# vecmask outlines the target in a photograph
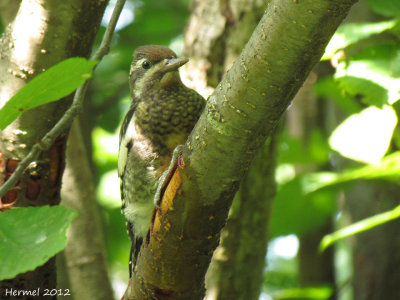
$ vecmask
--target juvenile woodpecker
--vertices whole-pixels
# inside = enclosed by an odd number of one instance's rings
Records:
[[[131,276],[141,246],[149,228],[154,206],[153,200],[160,177],[168,168],[174,148],[184,143],[196,123],[205,104],[204,98],[195,91],[185,86],[181,81],[178,69],[189,60],[178,58],[174,52],[165,46],[150,45],[137,48],[130,69],[129,80],[132,102],[123,122],[120,132],[120,138],[118,164],[118,173],[121,180],[121,188],[122,210],[126,218],[128,232],[132,242],[130,261],[130,276]]]

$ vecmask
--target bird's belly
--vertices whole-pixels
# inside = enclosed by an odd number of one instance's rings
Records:
[[[126,219],[133,224],[133,233],[136,237],[140,237],[144,238],[149,228],[152,214],[154,209],[154,205],[152,199],[148,201],[130,203],[125,207],[124,212]]]
[[[128,160],[126,171],[124,175],[123,186],[124,210],[123,208],[124,214],[128,222],[132,223],[133,227],[132,229],[135,236],[140,237],[144,237],[146,234],[149,227],[154,207],[153,198],[155,194],[158,180],[155,169],[151,165],[146,163],[133,153]]]

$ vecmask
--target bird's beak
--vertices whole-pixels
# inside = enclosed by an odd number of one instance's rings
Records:
[[[167,61],[163,69],[165,72],[169,72],[177,70],[179,68],[188,62],[188,59],[178,58],[173,58],[165,60]]]

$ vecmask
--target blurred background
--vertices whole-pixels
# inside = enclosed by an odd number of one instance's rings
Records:
[[[399,29],[400,1],[386,1],[361,0],[353,9],[328,46],[320,64],[314,69],[288,110],[273,140],[267,141],[268,146],[275,145],[273,149],[259,159],[273,162],[267,167],[275,179],[276,187],[260,173],[250,179],[255,184],[263,183],[276,193],[262,195],[257,198],[268,207],[265,215],[253,216],[265,220],[265,238],[268,243],[267,255],[263,254],[266,265],[261,267],[263,272],[260,299],[386,299],[400,299],[400,233],[399,211],[400,139],[398,122],[400,90],[400,40]],[[203,18],[198,12],[201,1],[168,0],[164,1],[151,0],[139,1],[128,0],[120,18],[110,52],[96,69],[80,120],[80,125],[89,163],[94,175],[94,186],[104,236],[109,274],[116,297],[121,297],[128,281],[128,260],[130,245],[125,229],[125,221],[120,212],[119,181],[117,174],[117,161],[119,128],[130,103],[128,72],[134,49],[138,46],[148,44],[168,45],[179,55],[194,57],[192,65],[188,64],[182,75],[187,83],[207,97],[243,46],[253,30],[247,29],[235,36],[233,32],[249,20],[253,29],[267,4],[251,0],[252,6],[241,10],[232,6],[225,17],[235,19],[225,24],[225,31],[220,33],[217,45],[224,38],[224,52],[206,56],[196,51],[195,22]],[[98,37],[98,45],[111,13],[110,7],[105,14]],[[206,69],[202,77],[194,74],[200,65]],[[357,227],[346,227],[360,220],[366,220]],[[328,235],[341,228],[348,228],[335,235]],[[323,245],[328,246],[321,252],[321,241],[325,237]],[[219,27],[217,21],[206,28]],[[202,39],[202,32],[198,31],[197,41]],[[252,252],[253,245],[250,241],[247,246]],[[334,246],[328,243],[338,239]],[[202,5],[212,5],[206,1]]]

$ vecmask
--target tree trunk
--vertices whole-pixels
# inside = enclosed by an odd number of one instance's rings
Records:
[[[56,0],[43,1],[23,0],[14,21],[9,24],[0,41],[0,103],[1,107],[21,88],[34,77],[55,64],[69,57],[78,56],[88,57],[104,11],[107,1],[85,0],[60,1]],[[0,143],[0,178],[7,178],[15,169],[19,161],[25,157],[33,145],[49,131],[63,114],[71,102],[71,97],[26,111],[19,118],[0,133],[1,138]],[[65,161],[64,155],[67,131],[58,138],[50,150],[43,153],[37,162],[31,165],[21,178],[16,188],[8,192],[1,200],[3,205],[26,206],[55,205],[59,203],[60,187]],[[56,288],[56,280],[54,258],[49,262],[33,271],[22,274],[11,280],[1,281],[0,290],[14,288],[27,290]]]
[[[215,252],[209,269],[206,276],[207,299],[258,299],[261,288],[267,245],[267,232],[270,208],[275,192],[274,170],[276,158],[276,139],[272,139],[260,150],[242,183],[239,191],[235,196],[226,225],[221,233],[221,243]],[[186,42],[185,55],[191,59],[184,73],[186,79],[194,85],[198,86],[201,79],[205,80],[200,83],[201,87],[215,87],[240,53],[260,19],[266,7],[265,1],[246,0],[248,1],[225,1],[221,2],[211,1],[194,1],[193,10],[185,36]],[[196,81],[191,74],[197,74]],[[203,93],[211,89],[207,88]]]
[[[78,217],[72,221],[68,234],[69,239],[64,252],[67,264],[67,271],[70,284],[70,288],[75,299],[91,299],[106,300],[114,298],[108,275],[103,234],[99,213],[99,208],[96,201],[93,174],[88,159],[78,120],[75,120],[72,126],[67,145],[67,164],[63,179],[62,198],[61,204],[75,210],[79,213]]]

